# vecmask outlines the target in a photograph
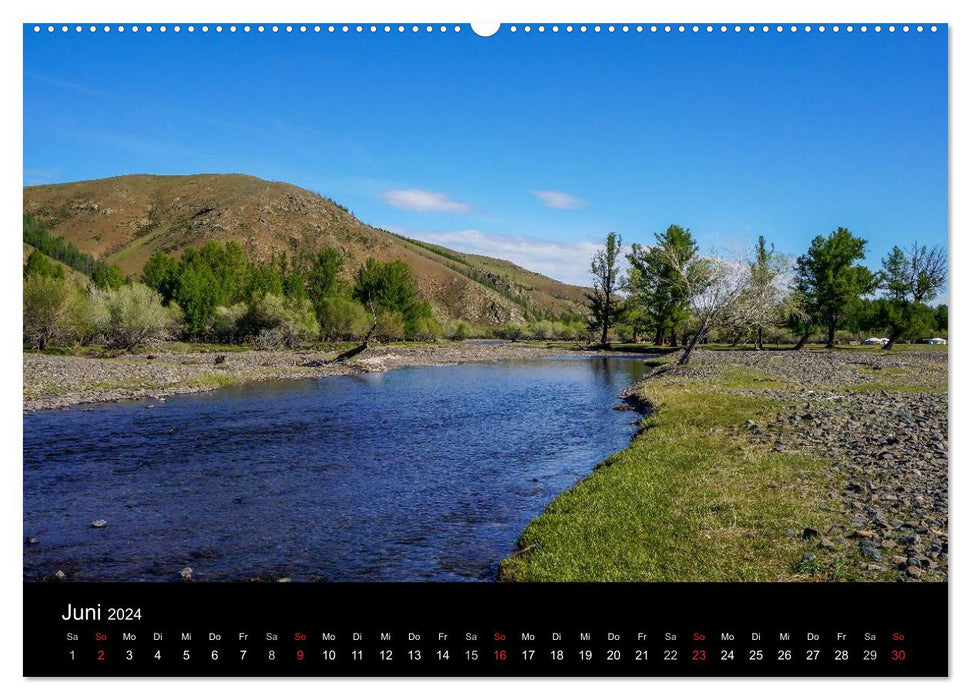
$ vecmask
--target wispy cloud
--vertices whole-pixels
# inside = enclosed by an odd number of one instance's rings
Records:
[[[455,212],[459,213],[471,211],[472,207],[466,203],[455,201],[445,194],[418,189],[394,189],[383,192],[383,198],[386,203],[392,206],[413,211]]]
[[[586,206],[588,202],[567,193],[556,191],[545,191],[533,190],[532,194],[539,198],[546,207],[556,209],[578,209]]]
[[[104,92],[84,85],[61,80],[38,74],[25,72],[24,76],[33,80],[38,81],[91,96],[104,97],[108,95]]]
[[[564,242],[539,240],[526,237],[485,233],[477,230],[466,230],[447,232],[420,232],[400,230],[396,232],[415,239],[452,248],[461,252],[484,255],[511,261],[527,269],[566,283],[584,286],[590,286],[590,260],[599,247],[598,243],[587,241]]]

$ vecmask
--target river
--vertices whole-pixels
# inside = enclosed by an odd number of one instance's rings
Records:
[[[191,567],[197,580],[247,580],[255,577],[337,581],[479,581],[495,579],[499,561],[514,550],[518,534],[558,494],[591,472],[598,462],[629,444],[637,414],[613,409],[623,389],[643,376],[643,358],[562,358],[402,369],[390,372],[297,381],[250,384],[211,392],[30,413],[24,416],[24,536],[40,540],[24,549],[24,580],[37,580],[61,568],[74,581],[177,581],[182,567]],[[90,526],[98,518],[108,521],[103,529]]]

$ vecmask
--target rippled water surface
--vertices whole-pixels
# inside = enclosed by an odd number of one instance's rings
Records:
[[[24,416],[24,536],[39,538],[39,544],[24,546],[25,579],[35,580],[61,568],[76,580],[171,580],[187,565],[199,580],[245,580],[256,576],[348,581],[489,580],[495,577],[499,560],[513,551],[519,532],[560,492],[588,474],[600,460],[626,446],[633,432],[633,413],[613,410],[620,392],[644,373],[642,359],[584,358],[404,369],[388,373],[250,385],[208,393],[33,413]],[[97,518],[109,522],[103,530],[90,527]]]

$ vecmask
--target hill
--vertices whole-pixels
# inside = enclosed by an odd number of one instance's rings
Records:
[[[296,253],[331,246],[343,251],[348,275],[370,256],[382,261],[403,260],[414,270],[421,293],[441,321],[452,318],[489,325],[583,311],[585,288],[567,285],[519,267],[507,261],[465,254],[435,245],[418,242],[365,224],[335,201],[287,183],[265,181],[246,175],[204,175],[178,176],[137,175],[23,188],[23,209],[81,251],[118,266],[127,274],[139,274],[147,258],[157,250],[175,254],[210,240],[239,242],[253,259],[266,261],[276,252]]]

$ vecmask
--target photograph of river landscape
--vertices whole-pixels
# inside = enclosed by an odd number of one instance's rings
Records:
[[[168,25],[124,31],[24,30],[23,297],[23,577],[25,582],[299,583],[304,582],[947,582],[948,572],[948,88],[946,27],[911,32],[786,30],[743,25],[696,32],[649,26],[519,25],[482,37],[468,26],[263,26]]]

